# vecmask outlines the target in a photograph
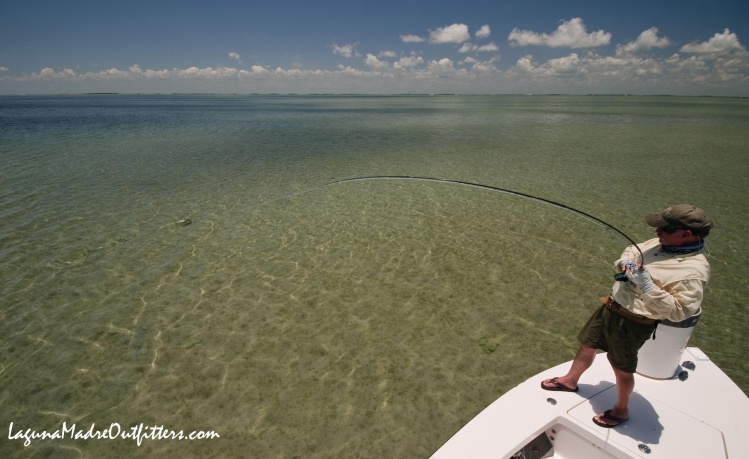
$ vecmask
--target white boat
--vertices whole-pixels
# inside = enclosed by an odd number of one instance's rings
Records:
[[[581,377],[578,392],[552,392],[541,389],[542,380],[566,374],[571,361],[544,371],[513,388],[486,408],[460,430],[433,455],[432,459],[477,458],[530,459],[551,458],[582,459],[614,459],[635,458],[658,459],[738,459],[749,458],[749,449],[746,442],[749,435],[749,398],[701,349],[685,345],[691,330],[679,329],[660,325],[657,330],[656,340],[651,340],[641,349],[635,389],[629,404],[630,419],[612,428],[599,427],[591,421],[594,416],[613,407],[616,397],[613,372],[604,353],[598,354],[592,366]]]

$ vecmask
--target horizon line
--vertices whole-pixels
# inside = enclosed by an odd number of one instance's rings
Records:
[[[351,97],[384,97],[403,96],[438,97],[451,96],[471,96],[475,97],[496,96],[565,96],[588,97],[598,96],[619,97],[688,97],[707,98],[711,97],[720,98],[749,98],[749,96],[733,95],[721,95],[699,94],[695,95],[662,93],[658,94],[616,93],[406,93],[318,93],[314,92],[308,93],[300,93],[290,92],[286,93],[270,92],[266,93],[210,92],[47,92],[42,93],[14,93],[0,94],[0,97],[27,96],[72,96],[95,95],[105,96],[110,95],[135,96],[149,96],[153,95],[166,96],[251,96],[328,96]]]

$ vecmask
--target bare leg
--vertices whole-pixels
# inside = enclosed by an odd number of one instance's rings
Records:
[[[556,382],[553,382],[549,379],[543,382],[544,386],[552,388],[560,384],[570,389],[576,389],[580,378],[585,371],[591,366],[595,358],[596,353],[596,349],[581,345],[573,361],[569,371],[566,375],[554,378]]]
[[[616,368],[612,367],[615,373],[617,390],[617,401],[611,411],[611,415],[620,419],[627,419],[629,416],[628,404],[634,389],[635,383],[634,375],[620,370]],[[601,422],[610,425],[616,425],[616,422],[607,421],[603,416],[603,414],[599,414],[595,418]]]

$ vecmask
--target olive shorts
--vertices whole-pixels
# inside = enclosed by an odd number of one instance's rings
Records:
[[[603,305],[591,317],[577,336],[580,343],[586,346],[607,352],[608,359],[612,366],[627,373],[632,373],[636,371],[638,361],[637,356],[639,350],[654,332],[655,325],[648,325],[638,324],[613,313]]]

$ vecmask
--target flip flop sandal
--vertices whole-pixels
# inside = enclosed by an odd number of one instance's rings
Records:
[[[610,424],[600,421],[594,417],[592,419],[595,424],[601,427],[607,428],[611,428],[615,427],[628,420],[630,418],[620,418],[615,416],[611,414],[611,410],[608,410],[603,413],[602,418],[607,421],[613,422],[613,424]]]
[[[544,384],[544,381],[541,382],[542,389],[549,391],[573,392],[578,392],[579,387],[572,389],[558,382],[557,383],[557,378],[551,378],[548,383],[555,384],[554,388]]]

